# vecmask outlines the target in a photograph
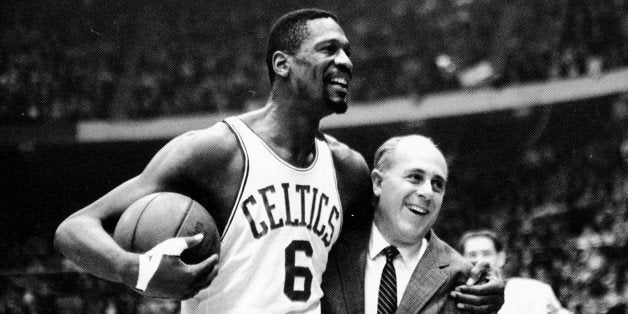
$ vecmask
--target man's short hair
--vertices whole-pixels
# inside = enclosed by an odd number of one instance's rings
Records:
[[[412,135],[399,136],[393,137],[384,142],[377,150],[374,155],[373,168],[378,170],[383,171],[387,170],[390,165],[390,156],[395,150],[401,140],[405,138],[417,137],[425,140],[432,144],[439,152],[440,150],[436,145],[431,139],[431,138],[416,134],[410,134]]]
[[[266,55],[266,62],[269,74],[270,83],[274,83],[275,75],[272,64],[272,55],[277,51],[282,51],[289,54],[293,54],[297,52],[303,40],[308,34],[306,23],[307,21],[320,18],[331,18],[337,22],[337,17],[333,14],[323,10],[311,8],[293,11],[288,13],[279,18],[274,24],[271,29],[268,39]]]
[[[496,233],[489,230],[484,229],[480,230],[469,231],[463,234],[458,244],[458,248],[460,252],[464,254],[466,242],[470,239],[480,237],[484,237],[490,239],[493,243],[495,248],[498,253],[503,251],[504,249],[503,245],[501,241],[498,237]]]
[[[398,144],[402,138],[401,136],[397,136],[389,139],[382,144],[376,151],[374,155],[373,168],[382,171],[387,170],[390,165],[390,155],[396,148]]]

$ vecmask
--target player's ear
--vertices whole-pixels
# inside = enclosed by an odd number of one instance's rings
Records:
[[[289,72],[289,55],[284,52],[280,51],[275,51],[272,56],[272,64],[273,70],[277,76],[284,78],[286,78]]]
[[[505,256],[505,252],[503,251],[497,253],[496,264],[497,267],[501,268],[504,266],[506,257]]]
[[[377,169],[373,169],[371,173],[371,179],[372,183],[373,193],[375,197],[379,197],[381,193],[381,185],[383,178],[383,173]]]

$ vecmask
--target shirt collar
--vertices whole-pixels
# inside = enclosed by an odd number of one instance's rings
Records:
[[[401,256],[402,261],[408,269],[414,269],[426,251],[429,241],[424,237],[421,242],[421,243],[409,246],[397,247],[398,250]],[[372,261],[380,254],[382,250],[390,245],[384,238],[374,223],[373,222],[369,244],[368,256]]]

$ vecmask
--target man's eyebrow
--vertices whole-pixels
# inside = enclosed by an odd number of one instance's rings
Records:
[[[336,44],[340,46],[345,50],[350,49],[350,43],[347,41],[342,41],[337,38],[330,38],[322,40],[315,46],[319,46],[329,44],[331,43]]]
[[[424,170],[420,168],[412,168],[407,171],[408,174],[415,173],[419,173],[424,174],[426,173],[425,170]]]

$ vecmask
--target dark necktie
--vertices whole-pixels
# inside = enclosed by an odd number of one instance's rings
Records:
[[[389,246],[382,250],[382,252],[386,257],[386,263],[383,269],[379,289],[377,314],[385,314],[394,313],[397,308],[397,298],[396,273],[393,264],[393,260],[399,253],[396,247],[392,246]]]

